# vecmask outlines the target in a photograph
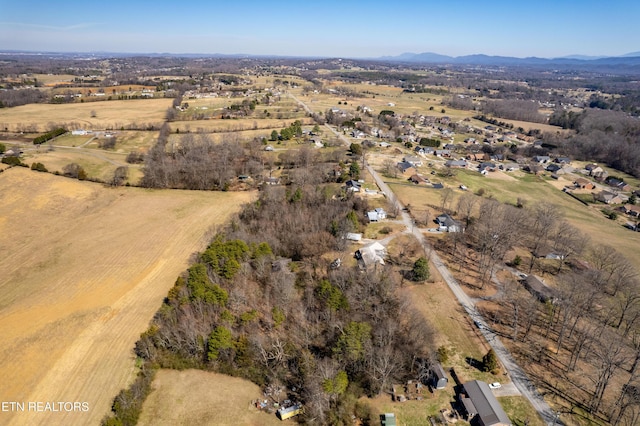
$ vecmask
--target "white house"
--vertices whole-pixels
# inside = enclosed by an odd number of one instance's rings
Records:
[[[377,222],[381,220],[386,219],[387,215],[383,208],[377,208],[373,211],[370,211],[367,213],[369,221],[372,222]]]
[[[354,256],[364,267],[369,266],[375,264],[380,264],[385,265],[384,258],[386,255],[386,250],[384,246],[378,242],[375,242],[368,245],[362,247],[356,251]]]

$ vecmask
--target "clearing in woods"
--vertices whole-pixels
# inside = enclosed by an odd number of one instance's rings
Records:
[[[239,425],[273,426],[282,424],[275,414],[261,411],[250,403],[254,400],[265,399],[259,386],[245,379],[199,370],[159,370],[153,382],[151,395],[145,401],[138,424],[142,426],[151,425],[187,425],[191,426],[208,425],[230,426]]]
[[[0,401],[88,402],[90,411],[78,413],[52,412],[0,412],[0,424],[97,424],[108,411],[114,395],[127,386],[136,374],[132,349],[178,276],[188,265],[190,255],[203,249],[212,235],[211,228],[224,223],[256,194],[248,192],[223,193],[219,192],[160,190],[121,187],[114,189],[17,167],[0,173],[0,285]]]

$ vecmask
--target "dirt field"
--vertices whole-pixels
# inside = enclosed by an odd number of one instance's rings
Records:
[[[133,345],[156,311],[178,275],[187,267],[190,256],[205,246],[213,226],[225,222],[241,203],[249,201],[254,195],[250,193],[224,193],[181,191],[156,191],[133,188],[110,189],[97,184],[83,182],[20,168],[11,168],[0,175],[0,278],[0,401],[71,402],[88,402],[89,411],[80,413],[50,412],[0,412],[0,424],[97,424],[108,410],[113,396],[128,384],[135,374]]]
[[[177,371],[173,370],[160,370],[153,383],[153,391],[145,402],[139,422],[139,426],[180,425],[218,425],[222,426],[243,425],[269,426],[283,424],[275,415],[260,411],[251,405],[251,400],[264,398],[258,386],[248,381],[239,378],[198,370]]]

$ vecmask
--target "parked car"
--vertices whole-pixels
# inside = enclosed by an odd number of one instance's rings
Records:
[[[496,389],[501,388],[501,384],[498,382],[493,382],[495,383],[490,383],[489,386],[491,389]]]

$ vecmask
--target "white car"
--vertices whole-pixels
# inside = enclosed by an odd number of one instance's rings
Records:
[[[492,389],[496,389],[501,388],[501,384],[499,382],[496,382],[489,384],[489,387]]]

